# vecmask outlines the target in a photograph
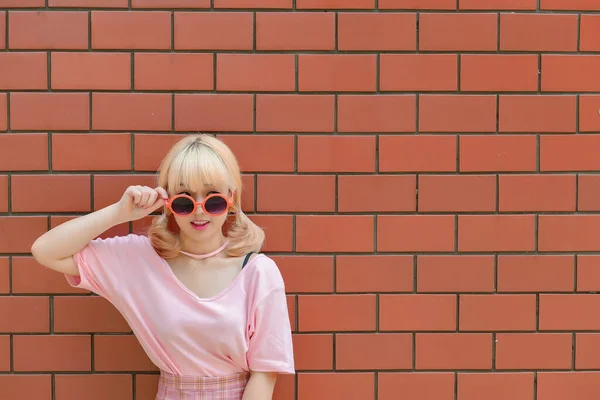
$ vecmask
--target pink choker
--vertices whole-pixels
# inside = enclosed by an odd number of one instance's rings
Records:
[[[196,254],[185,252],[180,250],[180,254],[181,253],[195,259],[203,259],[211,257],[219,253],[225,249],[229,243],[229,241],[225,241],[223,245],[221,247],[214,251],[210,253],[206,254]]]

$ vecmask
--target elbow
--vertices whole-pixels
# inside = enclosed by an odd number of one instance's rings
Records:
[[[35,261],[42,265],[46,266],[47,262],[43,261],[46,259],[43,243],[41,241],[39,237],[32,245],[30,249],[30,251]]]

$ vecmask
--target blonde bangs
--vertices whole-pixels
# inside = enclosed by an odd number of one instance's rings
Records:
[[[194,193],[201,193],[207,190],[222,190],[223,186],[233,191],[233,183],[231,179],[231,173],[219,155],[212,149],[200,143],[194,142],[178,153],[172,161],[167,176],[168,185],[167,190],[171,195],[178,193],[184,189],[188,190]]]

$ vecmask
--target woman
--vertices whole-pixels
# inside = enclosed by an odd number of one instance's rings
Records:
[[[97,211],[57,226],[37,239],[30,250],[40,264],[64,274],[72,286],[89,290],[109,300],[124,316],[149,357],[161,371],[156,400],[184,399],[189,400],[271,400],[277,373],[294,373],[292,339],[283,279],[275,262],[260,252],[265,233],[241,211],[241,174],[236,158],[224,143],[209,135],[190,135],[177,142],[164,159],[159,169],[158,188],[129,186],[118,202]],[[146,234],[100,239],[94,239],[113,226],[144,217],[161,208],[164,212],[155,218]]]

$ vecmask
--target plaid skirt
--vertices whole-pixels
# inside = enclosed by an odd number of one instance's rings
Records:
[[[245,372],[221,377],[209,377],[179,376],[161,372],[158,385],[158,390],[155,400],[241,400],[247,383],[250,376],[249,372]]]

